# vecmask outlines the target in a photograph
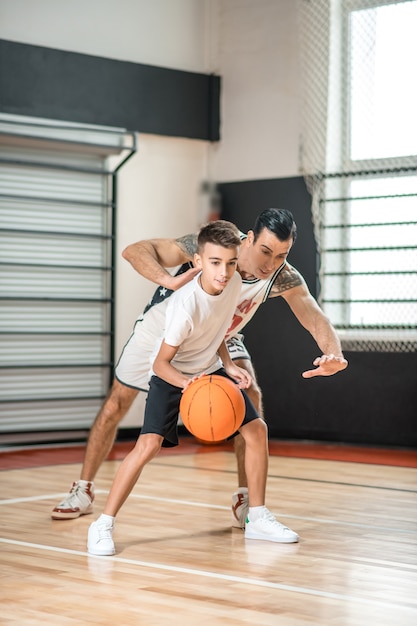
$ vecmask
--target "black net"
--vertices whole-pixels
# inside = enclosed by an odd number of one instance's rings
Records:
[[[417,42],[413,25],[417,23],[417,1],[397,2],[366,0],[299,0],[302,94],[302,133],[301,160],[302,170],[313,199],[313,216],[321,263],[318,271],[321,288],[320,303],[338,330],[345,350],[416,351],[417,343],[417,134],[415,116],[417,101],[413,69],[417,52]]]

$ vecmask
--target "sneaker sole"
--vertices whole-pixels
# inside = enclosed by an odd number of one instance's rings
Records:
[[[241,524],[240,523],[235,517],[232,512],[231,524],[233,528],[238,528],[242,530],[246,529],[245,528],[245,523]]]
[[[93,513],[94,508],[92,504],[88,508],[83,511],[79,510],[68,510],[62,509],[64,510],[55,509],[52,511],[51,518],[55,520],[70,519],[75,519],[81,516]]]
[[[90,550],[87,545],[87,550],[89,555],[98,556],[113,556],[116,552],[116,550],[114,548],[113,551],[98,551]]]
[[[244,525],[241,526],[238,521],[232,521],[232,528],[238,528],[236,529],[244,530]]]
[[[280,543],[295,543],[299,541],[298,535],[291,537],[283,537],[279,538],[277,537],[264,535],[249,531],[245,529],[245,538],[248,539],[260,540],[273,542]]]

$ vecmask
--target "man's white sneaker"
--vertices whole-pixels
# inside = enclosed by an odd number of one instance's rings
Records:
[[[269,510],[267,508],[264,515],[253,522],[247,516],[245,528],[245,538],[269,541],[283,543],[294,543],[299,541],[299,535],[287,527],[278,522]]]
[[[51,517],[56,520],[65,519],[74,519],[93,512],[94,490],[93,482],[88,482],[85,486],[81,486],[80,481],[76,481],[72,485],[70,492],[65,497],[52,511]]]
[[[97,556],[110,556],[115,554],[115,547],[112,536],[114,528],[114,525],[111,521],[99,519],[92,523],[89,528],[87,545],[88,553]]]
[[[232,527],[244,529],[248,511],[249,504],[248,495],[248,488],[239,488],[239,491],[234,493],[232,496]]]

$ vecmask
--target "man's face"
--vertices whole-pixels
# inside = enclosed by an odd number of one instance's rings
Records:
[[[254,241],[254,234],[252,230],[248,232],[248,253],[247,260],[248,266],[243,269],[259,279],[266,279],[281,266],[284,261],[286,260],[293,243],[292,237],[285,241],[280,241],[277,236],[265,227],[260,233],[256,241]]]
[[[227,248],[211,243],[206,243],[201,253],[195,255],[194,260],[195,265],[202,270],[201,283],[202,288],[208,293],[212,295],[216,295],[222,292],[235,272],[237,267],[237,262],[239,251],[239,246]]]

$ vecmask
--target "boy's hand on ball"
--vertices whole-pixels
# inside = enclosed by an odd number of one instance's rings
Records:
[[[239,389],[245,389],[249,387],[252,383],[252,379],[250,375],[246,370],[235,365],[225,368],[228,374],[235,380],[238,385]]]
[[[183,393],[193,382],[206,375],[205,371],[204,373],[200,374],[186,380],[183,387],[182,392]]]
[[[243,394],[234,380],[219,374],[196,376],[188,385],[181,397],[179,411],[184,426],[199,440],[205,442],[211,442],[224,441],[239,429],[245,417],[246,406]],[[236,366],[230,368],[236,374]]]

